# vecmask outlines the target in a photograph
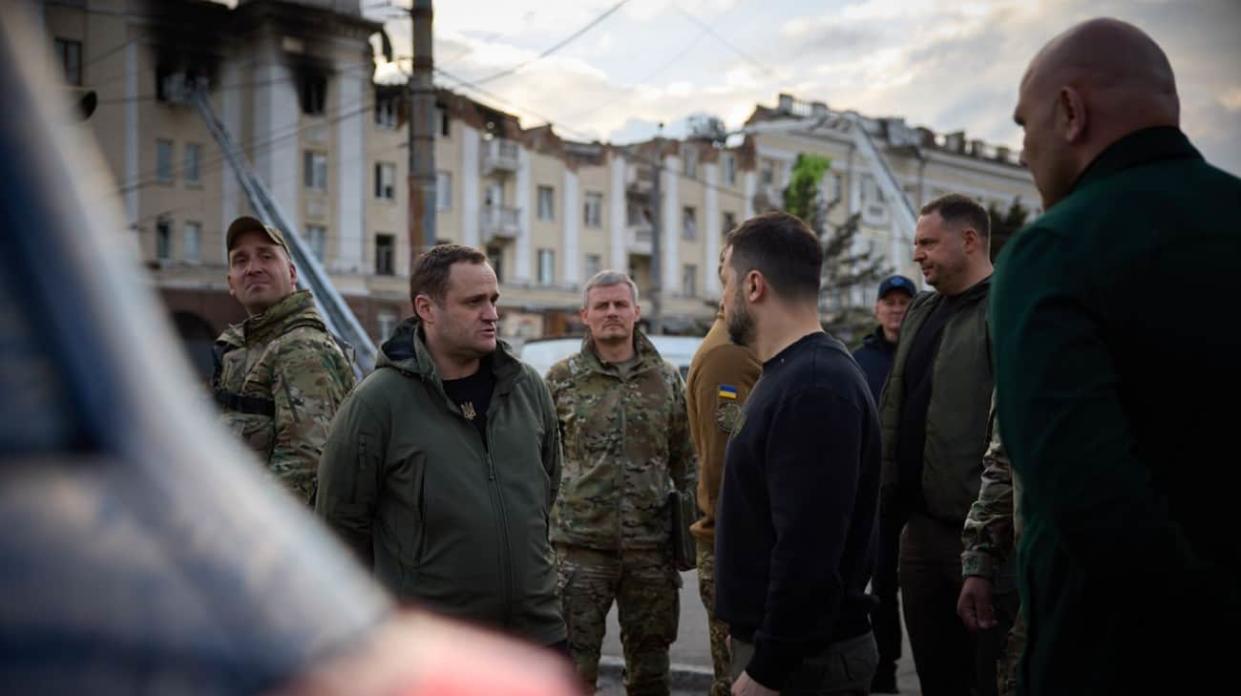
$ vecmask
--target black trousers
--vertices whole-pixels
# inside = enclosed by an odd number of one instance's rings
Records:
[[[1005,592],[993,596],[998,626],[973,634],[967,631],[956,612],[957,601],[963,583],[960,556],[963,550],[960,527],[918,514],[910,516],[901,536],[899,573],[902,602],[916,669],[924,696],[994,696],[997,692],[996,665],[1003,652],[1004,641],[1017,609],[1018,598],[1016,592]]]
[[[878,544],[874,574],[871,583],[871,590],[878,602],[872,613],[872,624],[878,651],[878,672],[894,670],[902,650],[902,636],[898,590],[898,564],[902,519],[882,515],[879,521]]]

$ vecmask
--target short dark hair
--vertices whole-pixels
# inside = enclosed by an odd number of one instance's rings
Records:
[[[799,217],[780,211],[772,211],[751,218],[728,234],[724,247],[732,249],[731,264],[739,279],[752,270],[759,271],[776,294],[786,299],[817,299],[821,283],[822,250],[816,236]]]
[[[928,215],[937,211],[946,223],[959,224],[963,223],[967,226],[973,227],[984,240],[989,240],[990,234],[990,217],[986,209],[976,201],[966,196],[954,193],[950,193],[935,199],[925,205],[920,211],[920,215]]]
[[[416,302],[416,297],[421,294],[429,296],[438,304],[444,300],[452,266],[457,263],[464,262],[475,264],[486,263],[487,256],[475,248],[456,244],[442,244],[433,247],[420,255],[416,260],[410,279],[410,295],[411,303]]]

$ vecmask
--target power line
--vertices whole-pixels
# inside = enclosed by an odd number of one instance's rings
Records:
[[[697,25],[732,51],[751,64],[770,76],[777,76],[776,71],[753,57],[733,44],[718,33],[713,28],[679,6],[674,4],[675,9],[688,19]]]
[[[616,12],[631,0],[620,0],[595,18],[579,29],[533,58],[521,62],[509,68],[472,82],[475,86],[488,83],[515,73],[525,67],[551,55],[583,35]]]
[[[705,26],[700,25],[700,31],[677,52],[654,69],[640,78],[636,83],[641,84],[649,82],[656,76],[681,59],[691,51],[712,28]],[[577,121],[599,112],[627,98],[624,94],[589,109],[569,116],[568,120]],[[728,13],[723,13],[716,20],[717,25]]]

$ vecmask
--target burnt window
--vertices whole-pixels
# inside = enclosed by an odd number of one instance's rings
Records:
[[[327,76],[320,72],[304,72],[299,79],[299,97],[302,113],[309,115],[324,115],[326,107]]]

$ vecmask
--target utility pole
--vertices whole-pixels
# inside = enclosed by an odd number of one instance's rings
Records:
[[[410,11],[413,28],[413,62],[409,83],[409,99],[408,126],[409,130],[408,223],[411,272],[418,255],[436,242],[436,202],[435,135],[437,130],[435,120],[435,94],[433,80],[432,28],[432,0],[414,0]]]
[[[662,199],[661,191],[663,138],[662,133],[663,124],[659,123],[659,133],[655,139],[656,150],[652,163],[653,175],[649,206],[652,212],[652,231],[651,238],[652,248],[650,269],[651,275],[651,301],[652,311],[649,325],[651,335],[662,334],[662,228]]]

